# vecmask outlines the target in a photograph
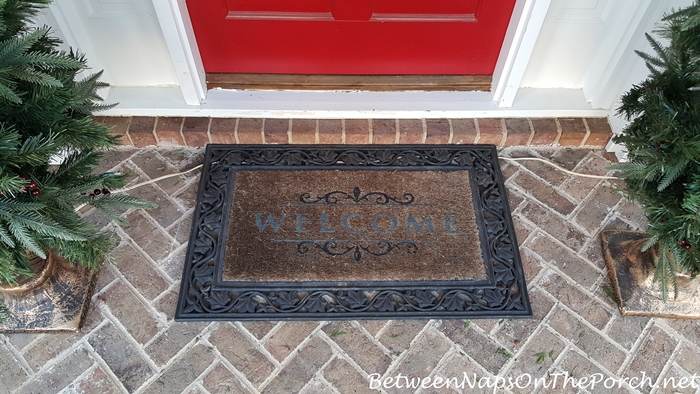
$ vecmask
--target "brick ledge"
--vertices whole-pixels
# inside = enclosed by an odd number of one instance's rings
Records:
[[[121,145],[141,148],[149,146],[179,146],[202,147],[209,143],[246,144],[471,144],[491,144],[502,147],[551,146],[600,148],[606,145],[613,134],[606,118],[511,118],[449,119],[283,119],[184,117],[134,117],[96,117],[97,121],[110,126],[112,134],[121,136]]]

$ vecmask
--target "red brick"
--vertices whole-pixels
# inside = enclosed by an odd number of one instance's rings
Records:
[[[450,134],[450,125],[448,119],[426,119],[426,127],[427,131],[425,144],[446,144],[449,142]]]
[[[373,136],[372,143],[377,144],[394,144],[396,140],[396,120],[392,119],[376,119],[372,120],[372,124]]]
[[[292,128],[291,143],[298,144],[314,144],[316,140],[316,134],[317,120],[307,119],[293,119],[292,122]]]
[[[182,130],[182,133],[185,139],[187,146],[198,147],[203,147],[209,142],[208,131],[210,119],[205,117],[189,117],[185,119]]]
[[[288,131],[289,131],[290,119],[265,119],[264,124],[264,137],[265,143],[270,144],[288,144],[289,140]]]
[[[143,344],[147,342],[158,333],[158,323],[150,314],[147,308],[129,289],[125,284],[119,282],[104,293],[104,298],[111,312],[125,327],[128,332],[138,343]]]
[[[558,128],[554,118],[539,118],[535,119],[531,119],[534,133],[533,138],[530,144],[532,146],[541,146],[550,145],[556,142],[559,134]]]
[[[95,120],[99,123],[105,124],[106,126],[110,127],[109,134],[115,135],[119,137],[119,144],[126,146],[133,146],[133,145],[127,134],[131,117],[96,117]]]
[[[346,134],[345,143],[348,144],[369,144],[369,120],[365,119],[346,119],[345,122],[345,136]]]
[[[423,122],[419,119],[398,119],[399,144],[421,144],[423,141]]]
[[[239,142],[242,144],[260,144],[263,142],[262,137],[263,119],[251,118],[243,118],[239,120],[237,132]]]
[[[477,133],[475,122],[475,119],[452,119],[452,123],[453,133],[452,143],[457,144],[474,144],[476,139]]]
[[[571,213],[574,209],[577,206],[561,194],[555,189],[536,178],[526,173],[521,171],[518,175],[510,180],[519,186],[530,196],[540,201],[547,206],[565,216]]]
[[[321,119],[318,124],[319,132],[319,144],[342,144],[342,120],[336,119]]]
[[[156,124],[156,133],[159,145],[184,145],[184,141],[181,134],[181,130],[183,122],[183,117],[159,117]]]
[[[478,142],[480,144],[492,144],[497,146],[501,146],[501,142],[503,139],[503,131],[501,119],[488,118],[486,119],[478,119],[479,131],[480,136]]]
[[[510,119],[506,119],[505,122],[507,133],[505,145],[510,147],[515,146],[527,146],[531,136],[532,132],[528,119],[524,118],[514,118]]]
[[[274,358],[281,362],[291,354],[313,331],[320,324],[317,322],[287,322],[268,339],[265,344],[266,348]]]
[[[238,119],[234,118],[212,118],[210,126],[210,138],[212,143],[223,144],[235,144],[236,142],[235,136],[236,126]]]
[[[589,133],[588,137],[584,143],[584,145],[588,146],[603,147],[607,144],[610,139],[612,135],[612,131],[607,118],[586,118],[585,121],[588,125]]]
[[[152,145],[156,145],[157,142],[154,134],[154,130],[156,118],[154,117],[132,117],[129,127],[128,135],[129,135],[135,147],[144,147]]]
[[[582,118],[560,118],[559,123],[561,126],[562,133],[559,141],[559,145],[564,146],[580,146],[586,137],[587,131]]]

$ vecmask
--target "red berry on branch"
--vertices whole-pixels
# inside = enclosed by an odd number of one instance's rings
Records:
[[[41,194],[41,191],[38,189],[32,189],[30,192],[32,196],[37,197]]]
[[[27,187],[31,189],[35,189],[37,188],[37,184],[33,181],[32,182],[31,181]]]
[[[689,244],[687,243],[689,242],[685,239],[683,239],[681,243],[683,245]]]
[[[99,195],[101,194],[101,190],[99,189],[95,189],[93,192],[94,195]]]
[[[691,247],[691,245],[689,244],[684,244],[683,247],[687,250],[689,250]]]

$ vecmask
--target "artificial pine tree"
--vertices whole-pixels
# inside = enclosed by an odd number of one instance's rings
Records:
[[[119,211],[131,208],[147,208],[153,205],[131,196],[109,192],[124,185],[124,175],[108,173],[92,174],[100,159],[102,150],[117,145],[117,139],[108,133],[107,127],[94,121],[91,113],[108,107],[98,103],[101,99],[95,91],[107,85],[99,82],[100,72],[78,80],[77,75],[87,68],[83,55],[58,50],[59,41],[51,36],[49,28],[30,28],[30,19],[52,0],[0,0],[0,282],[12,283],[19,275],[30,274],[27,250],[43,258],[50,249],[70,262],[93,268],[98,268],[116,242],[76,212],[77,207],[90,205],[111,219],[121,221]],[[66,157],[60,165],[49,165],[50,159],[57,156]]]
[[[663,24],[657,32],[665,44],[647,34],[647,39],[654,50],[654,54],[638,53],[644,60],[650,72],[648,78],[624,94],[617,113],[632,122],[613,140],[626,146],[629,161],[615,166],[626,181],[629,195],[644,206],[649,222],[647,232],[651,237],[644,247],[644,251],[657,244],[659,248],[654,280],[659,283],[665,301],[671,288],[678,294],[676,275],[678,271],[683,271],[695,277],[700,271],[700,0],[696,0],[696,4],[666,16]]]

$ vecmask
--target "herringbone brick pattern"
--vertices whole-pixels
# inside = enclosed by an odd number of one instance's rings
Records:
[[[425,393],[532,392],[551,393],[588,392],[699,393],[697,387],[652,388],[648,385],[691,378],[700,371],[700,321],[621,317],[603,290],[607,282],[597,235],[602,228],[644,228],[644,214],[618,191],[623,186],[617,182],[573,177],[536,162],[502,163],[535,317],[527,320],[416,320],[325,322],[175,323],[173,316],[197,187],[198,170],[136,189],[130,192],[160,204],[157,210],[128,212],[129,227],[102,222],[122,240],[113,261],[104,265],[83,332],[74,334],[24,334],[0,335],[0,393],[296,393]],[[99,169],[130,172],[132,184],[188,169],[202,161],[202,150],[145,148],[110,152]],[[575,171],[604,174],[610,158],[600,150],[513,150],[501,152],[512,157],[538,155]],[[604,388],[602,382],[582,388],[564,387],[561,375],[557,388],[509,387],[508,377],[553,378],[559,371],[575,378],[647,378],[642,388],[635,380],[605,381],[616,388]],[[457,378],[463,385],[465,373],[476,388],[434,385],[427,388],[405,388],[406,384],[419,385],[418,378]],[[496,387],[477,387],[495,383],[496,375],[507,380]]]

